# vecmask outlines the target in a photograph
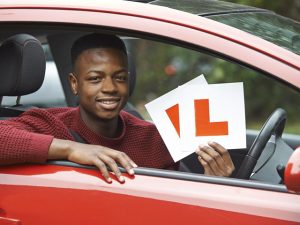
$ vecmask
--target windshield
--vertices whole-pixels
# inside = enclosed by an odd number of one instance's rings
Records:
[[[176,9],[194,14],[203,16],[204,15],[221,13],[228,12],[238,11],[240,12],[242,11],[257,10],[261,11],[261,9],[254,8],[249,6],[236,4],[228,2],[219,1],[215,0],[162,0],[158,0],[150,3],[151,4],[169,7],[170,8]]]
[[[253,7],[220,1],[210,0],[158,0],[150,3],[153,4],[169,7],[212,19],[219,22],[226,24],[254,35],[260,37],[277,45],[287,49],[299,55],[300,55],[300,23],[291,19],[278,15],[273,12],[266,10]]]
[[[273,43],[289,50],[299,55],[300,55],[300,23],[295,21],[272,13],[267,13],[250,12],[244,13],[229,14],[210,16],[211,19],[218,21],[237,28],[260,37]]]

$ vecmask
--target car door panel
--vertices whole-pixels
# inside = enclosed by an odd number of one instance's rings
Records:
[[[132,224],[235,224],[283,224],[295,224],[300,223],[300,219],[297,214],[300,210],[300,196],[281,192],[261,190],[206,183],[140,175],[133,177],[126,176],[126,181],[123,185],[114,180],[113,184],[108,184],[101,178],[100,173],[96,170],[78,168],[62,166],[46,165],[24,166],[9,169],[1,168],[0,173],[0,206],[9,218],[19,218],[23,224],[87,224],[96,224],[100,222],[106,224],[128,224],[128,220]]]

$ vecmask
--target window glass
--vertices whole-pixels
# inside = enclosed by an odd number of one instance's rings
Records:
[[[300,55],[300,23],[284,17],[270,13],[255,13],[246,13],[226,14],[222,15],[212,16],[210,18],[237,28],[247,32],[255,35],[269,41],[277,45],[287,49],[299,55]]]
[[[257,8],[251,7],[246,5],[242,5],[236,4],[230,2],[220,1],[213,3],[210,1],[189,0],[185,0],[183,5],[183,0],[157,0],[149,3],[151,4],[163,6],[164,6],[176,9],[194,14],[199,15],[205,15],[216,14],[222,12],[242,11],[249,10],[253,9],[257,11]]]
[[[220,59],[210,55],[184,48],[152,41],[137,39],[134,39],[125,41],[135,59],[137,75],[137,84],[133,95],[130,100],[144,118],[150,120],[144,105],[148,102],[156,98],[201,74],[204,74],[209,84],[228,82],[243,82],[244,86],[247,129],[260,129],[268,117],[276,108],[280,107],[286,110],[289,118],[284,132],[300,134],[300,125],[299,121],[300,105],[300,93],[280,83],[276,80],[250,69],[237,64]]]
[[[271,11],[248,6],[219,1],[217,4],[213,4],[209,1],[186,0],[184,5],[181,0],[160,0],[150,3],[157,5],[165,6],[203,16],[231,26],[255,35],[292,51],[300,56],[300,23],[289,18],[278,15]]]

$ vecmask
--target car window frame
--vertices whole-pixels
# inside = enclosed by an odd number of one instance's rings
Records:
[[[194,44],[188,43],[181,41],[175,40],[168,38],[150,34],[150,36],[146,36],[149,34],[147,34],[125,30],[113,30],[118,34],[125,35],[133,35],[140,38],[144,38],[148,40],[153,40],[169,44],[175,44],[178,46],[186,48],[193,50],[204,52],[211,55],[216,56],[230,62],[238,63],[240,65],[236,60],[232,60],[226,56],[220,54],[207,49],[203,49],[202,47],[196,46]],[[79,26],[70,25],[69,29],[72,30],[79,30],[87,32],[88,31],[106,30],[107,31],[112,30],[105,28],[101,27],[89,26],[85,26],[83,29],[81,26],[77,27]],[[46,23],[38,23],[40,24],[34,26],[38,27],[48,25],[53,28],[53,24]],[[244,65],[244,66],[249,67],[249,65],[245,64]],[[258,70],[254,68],[253,68],[250,66],[251,69]],[[268,76],[268,73],[262,73],[264,74]],[[54,25],[54,27],[57,27],[57,25]]]
[[[285,185],[281,184],[277,184],[263,183],[258,181],[248,180],[243,180],[234,178],[211,176],[200,174],[189,173],[180,171],[175,171],[162,169],[152,168],[139,167],[134,169],[135,173],[135,176],[139,175],[148,176],[155,178],[164,178],[177,180],[199,182],[208,183],[212,184],[221,185],[231,186],[245,188],[250,188],[260,190],[274,191],[275,192],[289,193]],[[83,165],[68,161],[58,160],[51,160],[46,163],[46,165],[52,165],[72,167],[98,171],[98,169],[94,166]],[[119,168],[122,173],[126,173],[126,169],[119,166]]]
[[[271,74],[266,71],[262,71],[248,62],[238,60],[225,53],[228,51],[228,46],[222,50],[218,49],[218,52],[210,45],[209,47],[205,46],[204,47],[205,43],[201,43],[199,46],[195,44],[200,42],[194,39],[195,43],[190,40],[188,41],[178,40],[178,37],[172,36],[171,37],[161,30],[154,34],[144,29],[141,31],[136,31],[142,26],[137,26],[133,29],[127,23],[125,29],[122,25],[117,25],[111,22],[109,23],[107,18],[103,22],[98,18],[104,18],[101,12],[94,13],[90,12],[93,16],[96,15],[92,20],[90,13],[88,18],[84,19],[84,17],[89,12],[75,11],[68,10],[67,15],[62,16],[62,10],[52,10],[59,13],[58,17],[60,17],[62,23],[58,25],[51,22],[50,23],[51,19],[42,19],[40,14],[44,12],[41,9],[38,15],[39,16],[35,16],[29,21],[35,23],[35,26],[53,25],[62,27],[67,25],[72,29],[77,28],[75,27],[81,28],[86,31],[104,30],[113,31],[119,34],[129,34],[134,36],[141,37],[145,38],[147,35],[147,39],[154,40],[164,41],[165,43],[172,44],[199,51],[200,50],[214,55],[224,59],[227,61],[231,61],[236,62],[252,69],[261,71],[268,76]],[[17,14],[19,10],[19,14],[20,18],[18,22],[13,22],[19,25],[23,22],[29,22],[25,15],[24,19],[21,18],[25,10],[19,9],[15,9]],[[222,38],[208,33],[202,32],[202,35],[207,35],[211,37],[215,37],[215,39],[222,43],[229,43],[229,40],[222,40]],[[76,19],[78,24],[76,24],[76,21],[71,21],[68,15],[74,15],[72,16],[80,15],[80,19]],[[251,51],[252,53],[257,55],[261,55],[261,57],[266,58],[263,54],[255,51],[255,49],[249,49],[246,51]],[[286,65],[282,62],[278,63],[283,65],[281,69],[289,67],[290,71],[296,69]],[[127,15],[117,15],[121,17],[128,17],[129,22],[137,17],[131,17]],[[34,11],[39,9],[30,9],[24,14],[29,14],[33,15]],[[239,48],[246,49],[246,47],[239,44],[241,43],[235,43],[233,42],[230,44],[239,46]],[[186,27],[182,27],[182,30],[188,30],[192,28]],[[147,21],[147,19],[143,18],[138,18],[142,21]],[[8,16],[4,21],[9,21],[10,17]],[[294,86],[298,92],[299,90],[299,86]],[[201,32],[195,30],[195,33],[200,34]],[[78,22],[81,18],[85,22]],[[157,21],[151,25],[158,23],[162,23]],[[277,61],[274,58],[270,61]],[[9,13],[9,9],[5,9],[4,12],[7,10]],[[180,27],[177,25],[172,25],[176,27]],[[193,33],[191,30],[189,33]],[[48,20],[48,22],[44,21]],[[275,77],[271,75],[273,78]]]

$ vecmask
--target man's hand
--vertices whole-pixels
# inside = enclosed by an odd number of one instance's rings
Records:
[[[80,164],[90,165],[94,165],[98,167],[107,182],[111,183],[112,181],[107,168],[108,167],[112,170],[120,182],[124,182],[125,180],[120,171],[118,167],[118,164],[125,168],[129,175],[134,175],[133,168],[138,167],[125,153],[115,150],[101,146],[88,144],[84,144],[66,140],[57,139],[53,139],[49,149],[48,155],[48,159],[66,159],[74,162]]]
[[[224,147],[217,143],[213,142],[208,142],[208,146],[200,145],[196,152],[199,161],[204,168],[205,172],[204,174],[207,175],[222,176],[226,177],[231,175],[235,168],[230,156],[228,152]]]

